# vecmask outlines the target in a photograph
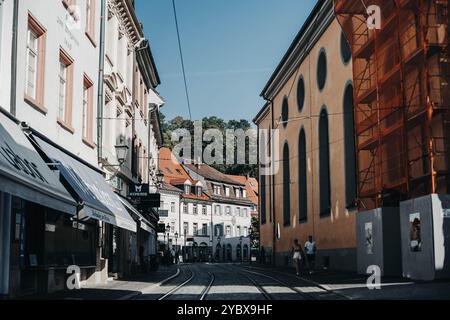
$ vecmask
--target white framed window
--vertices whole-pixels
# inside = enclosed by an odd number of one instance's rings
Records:
[[[196,189],[196,195],[199,197],[203,196],[202,195],[202,188],[201,186],[197,186]]]
[[[184,214],[188,214],[188,204],[187,203],[183,203],[183,212]]]
[[[189,234],[189,224],[188,222],[184,222],[183,225],[183,231],[184,233],[182,234],[187,235]]]
[[[218,205],[216,205],[215,208],[215,215],[221,215],[221,207]]]
[[[226,215],[231,215],[231,207],[227,206],[225,211],[226,213]]]
[[[243,215],[244,217],[248,217],[248,210],[249,209],[245,208],[243,210]]]
[[[193,204],[193,214],[196,215],[198,214],[198,205],[197,204]]]
[[[221,193],[221,187],[218,185],[213,185],[213,193],[216,195],[220,195]]]
[[[38,67],[38,34],[30,28],[28,29],[27,48],[27,62],[26,85],[26,95],[33,99],[37,99],[37,79],[38,75],[37,71]]]
[[[206,205],[202,205],[202,213],[203,215],[207,215],[207,206]]]
[[[58,115],[59,119],[65,119],[66,117],[66,101],[67,95],[66,97],[67,87],[67,71],[68,67],[66,63],[64,61],[60,61],[59,66],[59,87],[58,94],[59,92],[58,98],[59,96],[58,105]]]
[[[184,189],[185,194],[188,195],[190,194],[191,190],[191,186],[189,184],[185,184]]]
[[[248,190],[244,189],[242,191],[242,196],[243,198],[247,198],[247,191]]]
[[[239,217],[241,216],[241,208],[237,207],[235,209],[235,215]]]
[[[175,222],[171,222],[170,229],[172,231],[170,231],[173,235],[175,232]]]
[[[241,190],[239,188],[235,188],[235,194],[236,198],[240,198],[241,196]]]
[[[244,227],[244,236],[247,237],[248,235],[248,227]]]
[[[241,236],[241,227],[239,226],[237,226],[236,231],[237,231],[237,235],[238,237]]]
[[[202,227],[202,234],[203,236],[207,236],[208,232],[208,226],[205,222]]]
[[[175,209],[176,211],[175,206],[176,206],[175,202],[171,202],[171,212],[174,213],[175,213]]]
[[[193,226],[193,235],[196,236],[198,235],[198,223],[194,223]]]
[[[229,187],[225,187],[225,194],[228,198],[230,195],[230,188]]]
[[[226,227],[226,234],[224,235],[228,236],[231,236],[231,226],[229,225],[227,226]]]

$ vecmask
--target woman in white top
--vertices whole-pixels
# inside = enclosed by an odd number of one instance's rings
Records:
[[[297,239],[294,240],[294,245],[292,248],[293,259],[296,270],[296,275],[299,276],[300,274],[300,270],[302,255],[302,249]]]

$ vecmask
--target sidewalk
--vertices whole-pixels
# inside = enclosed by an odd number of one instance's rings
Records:
[[[381,279],[381,289],[377,290],[370,290],[367,286],[367,281],[369,276],[359,275],[355,273],[341,272],[329,270],[318,270],[310,276],[307,270],[302,270],[299,279],[328,291],[333,292],[352,300],[450,300],[450,280],[422,282],[414,281],[403,278],[390,278],[386,277]],[[274,268],[270,266],[253,263],[250,267],[266,269],[276,273],[293,276],[295,275],[294,268],[286,267],[278,267]]]
[[[161,282],[177,273],[178,266],[160,266],[158,271],[143,275],[136,276],[118,280],[111,280],[106,285],[91,287],[86,287],[79,290],[67,290],[46,295],[39,295],[23,297],[22,300],[127,300],[135,298],[152,287],[156,286]]]

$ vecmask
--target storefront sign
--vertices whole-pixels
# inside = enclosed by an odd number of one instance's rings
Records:
[[[73,223],[73,228],[76,229],[84,231],[88,230],[87,229],[86,225],[75,221]]]
[[[50,232],[54,233],[56,230],[56,226],[51,224],[46,224],[45,226],[45,230],[46,232]]]
[[[141,184],[139,185],[134,185],[130,187],[129,197],[133,204],[141,206],[141,209],[146,210],[150,208],[159,208],[161,200],[160,194],[156,193],[150,193],[150,186],[147,184]]]

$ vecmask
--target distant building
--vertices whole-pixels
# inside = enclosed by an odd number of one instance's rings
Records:
[[[220,261],[244,261],[248,259],[250,251],[249,229],[251,226],[251,212],[254,207],[251,201],[247,196],[246,183],[240,182],[235,179],[231,176],[224,174],[206,164],[197,163],[195,164],[183,164],[183,166],[193,179],[201,182],[205,189],[205,193],[211,198],[212,204],[212,220],[214,231],[212,239],[214,258]]]

